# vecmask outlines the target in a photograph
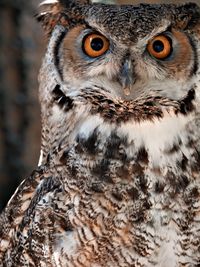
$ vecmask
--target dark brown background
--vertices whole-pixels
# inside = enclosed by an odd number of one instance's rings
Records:
[[[37,164],[40,144],[40,115],[39,106],[37,98],[37,90],[38,86],[37,77],[43,51],[44,43],[41,27],[36,22],[34,15],[36,12],[37,1],[18,0],[0,0],[0,209],[4,206],[7,201],[8,197],[15,189],[23,177],[26,177]]]
[[[38,91],[37,92],[38,85],[37,78],[42,56],[44,52],[45,44],[45,40],[41,28],[37,23],[34,17],[39,0],[0,0],[0,210],[4,207],[8,199],[22,179],[28,175],[37,165],[39,156],[40,138],[40,110],[37,97]],[[173,2],[184,2],[182,1],[147,1],[120,1],[124,3],[153,2],[162,2],[166,3]],[[199,3],[200,0],[194,2]]]

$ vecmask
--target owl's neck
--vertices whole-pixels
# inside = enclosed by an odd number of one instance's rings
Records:
[[[165,98],[151,96],[135,101],[125,101],[118,99],[112,99],[111,96],[97,90],[102,88],[85,88],[81,91],[70,92],[64,93],[60,85],[56,84],[54,88],[46,102],[42,108],[42,155],[40,163],[45,163],[46,159],[58,153],[63,160],[62,153],[65,157],[64,163],[73,166],[80,166],[86,170],[87,177],[87,170],[92,170],[97,165],[99,169],[106,169],[112,165],[120,164],[124,164],[132,166],[142,160],[148,170],[158,170],[161,175],[171,170],[175,173],[182,160],[191,158],[195,149],[194,144],[198,144],[200,134],[198,124],[199,115],[197,112],[200,102],[197,97],[195,99],[195,92],[192,88],[185,97],[179,101],[175,101]]]
[[[98,114],[91,114],[90,110],[87,106],[83,105],[78,106],[66,112],[63,108],[55,105],[52,109],[52,115],[49,119],[48,124],[45,123],[43,130],[46,139],[43,143],[44,160],[49,152],[58,151],[60,155],[64,154],[71,161],[70,165],[81,166],[87,169],[94,168],[99,165],[99,169],[106,168],[105,164],[121,164],[126,163],[137,164],[141,161],[142,166],[144,164],[150,169],[159,170],[159,172],[164,173],[170,169],[177,169],[184,157],[188,159],[192,157],[194,144],[198,142],[199,131],[195,118],[195,112],[188,113],[187,115],[164,112],[162,118],[157,118],[140,122],[130,121],[118,124],[110,123],[103,118]]]

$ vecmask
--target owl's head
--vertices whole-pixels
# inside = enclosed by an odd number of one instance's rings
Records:
[[[194,83],[198,69],[199,58],[200,10],[195,4],[187,4],[178,6],[174,5],[152,5],[124,6],[97,4],[92,4],[86,1],[45,1],[41,7],[45,10],[38,17],[43,23],[50,36],[51,35],[55,25],[61,25],[66,29],[58,41],[57,49],[55,50],[58,69],[63,81],[69,84],[71,88],[81,88],[96,85],[112,95],[112,97],[130,100],[151,95],[156,95],[166,97],[175,100],[183,98]]]
[[[160,147],[172,147],[175,139],[180,141],[185,125],[193,118],[200,107],[200,73],[199,69],[200,49],[200,9],[197,5],[190,3],[182,5],[126,5],[122,6],[114,5],[97,4],[76,0],[60,1],[46,0],[41,7],[41,12],[38,16],[48,35],[49,43],[40,74],[40,100],[42,104],[43,138],[43,147],[48,146],[46,154],[51,147],[56,148],[60,142],[71,144],[78,141],[80,135],[90,139],[90,135],[100,132],[101,140],[106,140],[113,132],[122,138],[126,137],[130,142],[150,149],[158,145],[153,142],[160,139]]]

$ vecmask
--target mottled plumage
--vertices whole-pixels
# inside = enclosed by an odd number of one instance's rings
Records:
[[[47,1],[42,5],[38,19],[43,25],[49,37],[49,42],[40,73],[40,87],[39,92],[42,114],[42,145],[39,166],[30,177],[22,182],[0,217],[0,266],[13,267],[23,266],[38,267],[154,267],[200,267],[200,73],[199,67],[200,51],[200,9],[195,4],[175,5],[151,5],[123,6],[96,4],[70,0],[72,1]],[[104,41],[109,48],[99,56],[88,56],[93,45],[96,54]],[[87,51],[86,40],[92,34],[97,34],[97,38]],[[169,49],[169,53],[164,51],[165,41]],[[153,43],[154,38],[160,38],[158,42]],[[160,58],[163,51],[168,55]]]

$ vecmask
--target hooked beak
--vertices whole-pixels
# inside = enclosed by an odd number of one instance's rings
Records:
[[[136,78],[134,74],[133,66],[132,61],[128,58],[126,58],[123,65],[122,65],[121,69],[121,73],[119,78],[120,82],[121,85],[125,95],[130,95],[132,85],[135,83]]]

